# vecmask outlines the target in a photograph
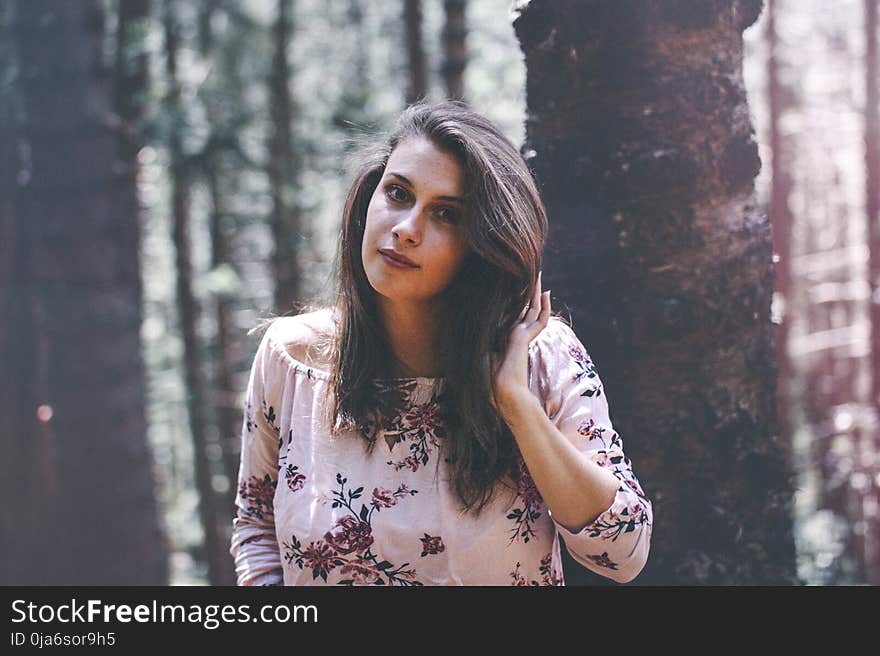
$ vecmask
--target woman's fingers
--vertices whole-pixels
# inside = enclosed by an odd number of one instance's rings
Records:
[[[551,312],[551,306],[550,289],[542,294],[542,308],[538,318],[538,322],[542,328],[547,326]]]
[[[542,295],[541,290],[541,280],[542,272],[539,272],[538,277],[530,304],[523,321],[529,324],[533,323],[538,317],[541,310],[541,299]]]
[[[546,326],[550,315],[550,298],[549,291],[541,294],[539,306],[540,311],[535,321],[530,324],[524,324],[526,328],[529,343],[536,337],[537,337]]]
[[[546,325],[550,315],[550,300],[549,291],[542,293],[541,286],[542,270],[539,274],[530,302],[523,309],[518,316],[518,321],[530,327],[534,325],[536,322],[540,323],[542,328]]]

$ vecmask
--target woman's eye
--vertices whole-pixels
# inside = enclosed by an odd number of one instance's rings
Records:
[[[409,192],[405,189],[396,184],[390,184],[385,187],[385,193],[388,198],[396,203],[406,203],[409,199]],[[449,223],[457,223],[460,218],[460,211],[453,207],[445,206],[437,209],[435,213],[441,221]]]
[[[391,184],[386,187],[386,194],[393,200],[399,202],[406,200],[406,193],[402,188],[395,184]]]
[[[441,219],[446,222],[452,223],[456,223],[459,219],[459,213],[456,209],[449,207],[442,207],[438,209],[437,213]]]

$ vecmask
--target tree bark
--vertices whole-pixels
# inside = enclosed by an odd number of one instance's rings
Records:
[[[408,85],[406,91],[406,103],[411,104],[425,97],[427,93],[427,71],[426,60],[422,38],[422,13],[421,0],[404,0],[404,24],[409,71]]]
[[[237,366],[238,350],[235,335],[239,332],[233,319],[234,301],[225,291],[216,295],[216,351],[218,358],[214,377],[215,401],[214,405],[220,434],[224,472],[230,487],[224,505],[220,506],[219,520],[221,527],[228,527],[231,539],[231,519],[235,510],[234,502],[240,458],[241,407],[235,390],[234,375]],[[233,247],[226,222],[229,190],[224,182],[225,178],[223,167],[224,145],[235,141],[234,129],[223,121],[223,114],[210,96],[204,100],[207,120],[211,133],[203,157],[204,172],[210,199],[210,230],[212,269],[216,271],[222,267],[231,267],[238,277],[239,272],[233,257]],[[228,72],[222,69],[217,51],[212,16],[220,9],[219,0],[211,0],[204,5],[200,18],[200,41],[203,58],[217,63],[216,75],[225,76]],[[229,558],[230,579],[234,580],[234,565]]]
[[[114,97],[116,110],[121,120],[122,148],[126,162],[130,164],[132,178],[137,181],[137,154],[142,146],[141,125],[145,111],[145,97],[148,91],[149,73],[149,63],[146,45],[146,37],[150,15],[150,0],[119,0],[116,40]]]
[[[358,129],[376,122],[371,105],[372,87],[372,79],[370,60],[370,35],[365,23],[365,8],[362,0],[349,0],[342,20],[334,26],[350,35],[350,53],[346,61],[342,64],[343,80],[341,92],[338,96],[332,118],[333,125],[345,132],[351,132],[353,128]],[[342,171],[344,167],[341,162],[338,170]]]
[[[543,278],[565,304],[604,381],[615,424],[655,509],[654,542],[648,564],[636,581],[645,584],[796,584],[790,465],[776,425],[776,369],[770,308],[774,275],[769,221],[754,199],[754,178],[760,168],[742,77],[742,32],[760,14],[761,0],[708,0],[698,3],[669,0],[624,0],[618,3],[531,0],[514,22],[527,65],[527,141],[523,150],[539,179],[552,223]],[[566,567],[569,583],[600,582],[580,568]]]
[[[444,0],[445,18],[445,23],[442,34],[444,58],[442,73],[445,81],[447,97],[453,99],[464,99],[464,72],[466,68],[467,58],[466,37],[467,33],[466,18],[466,0]]]
[[[158,515],[146,432],[144,371],[140,346],[141,306],[137,216],[131,205],[134,194],[132,172],[120,155],[110,76],[100,54],[104,23],[99,2],[58,3],[45,0],[21,0],[13,4],[13,30],[19,71],[14,86],[21,108],[15,136],[16,160],[11,164],[17,185],[13,203],[3,200],[2,251],[0,274],[5,323],[0,346],[13,379],[5,382],[2,433],[5,498],[13,500],[3,512],[1,534],[16,538],[4,541],[3,582],[8,585],[165,585],[168,576],[167,550]]]
[[[171,183],[172,239],[175,249],[177,307],[184,346],[184,374],[190,430],[193,446],[193,459],[196,486],[199,496],[198,508],[204,536],[204,556],[208,570],[208,580],[211,585],[229,585],[231,581],[229,558],[226,536],[219,530],[216,495],[212,483],[212,466],[207,454],[208,446],[205,378],[202,369],[201,347],[197,329],[199,307],[192,286],[193,270],[191,256],[190,223],[190,166],[183,148],[181,91],[177,68],[177,59],[180,45],[179,28],[171,0],[166,0],[163,18],[165,39],[166,69],[169,89],[167,103],[172,122],[169,140]]]
[[[791,140],[785,138],[780,128],[781,119],[793,91],[783,88],[780,76],[780,57],[776,24],[776,0],[767,0],[767,18],[766,35],[768,46],[767,69],[767,95],[769,106],[769,142],[771,154],[771,170],[769,210],[775,265],[775,288],[782,302],[780,321],[776,328],[777,361],[779,369],[777,415],[779,419],[780,434],[787,449],[791,448],[791,423],[790,416],[791,398],[790,383],[793,372],[789,361],[788,348],[794,301],[791,273],[791,244],[793,219],[789,204],[789,198],[792,188],[792,181],[788,172],[791,166]]]
[[[273,206],[271,223],[274,246],[272,261],[275,284],[275,310],[282,314],[292,309],[301,296],[301,279],[297,268],[300,227],[300,217],[290,192],[296,174],[292,133],[293,103],[289,88],[290,78],[290,67],[287,54],[292,30],[292,6],[290,0],[278,0],[277,18],[273,29],[274,51],[270,86],[272,133],[269,145],[270,159],[269,174]]]
[[[217,394],[216,413],[220,431],[224,473],[230,485],[230,494],[222,509],[227,514],[221,514],[221,523],[230,525],[229,521],[223,522],[224,517],[232,517],[234,510],[234,499],[240,461],[240,451],[241,409],[236,397],[233,380],[236,363],[235,335],[238,331],[233,320],[234,304],[231,298],[221,295],[217,300],[216,309],[218,362],[215,379]],[[212,264],[215,269],[221,266],[235,266],[230,257],[231,249],[224,227],[224,198],[221,188],[221,176],[218,164],[209,164],[206,172],[211,204],[211,224]]]
[[[880,417],[880,288],[880,183],[880,94],[878,90],[878,67],[877,28],[878,0],[864,0],[865,14],[865,53],[866,91],[865,121],[866,207],[867,232],[869,240],[869,268],[872,382],[870,405],[874,408],[875,417]],[[867,584],[880,585],[880,486],[877,482],[880,475],[880,465],[874,464],[880,452],[880,439],[869,432],[863,435],[860,446],[860,463],[867,463],[867,473],[870,481],[863,502],[866,511],[865,515],[864,556],[865,573]]]

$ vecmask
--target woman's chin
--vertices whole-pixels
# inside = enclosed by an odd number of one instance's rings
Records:
[[[397,303],[419,303],[431,299],[410,290],[401,285],[388,284],[387,281],[376,281],[375,283],[371,281],[371,285],[377,296],[386,301]]]

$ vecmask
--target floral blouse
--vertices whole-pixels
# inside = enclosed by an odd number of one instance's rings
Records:
[[[554,317],[529,347],[529,385],[555,426],[589,458],[612,471],[621,482],[611,507],[575,533],[555,522],[520,457],[518,483],[503,485],[477,517],[464,512],[450,483],[441,449],[445,434],[441,414],[445,378],[399,378],[376,381],[384,407],[396,409],[383,420],[331,437],[323,406],[330,392],[328,374],[294,359],[284,346],[292,317],[277,319],[264,334],[253,363],[245,399],[241,460],[231,547],[239,585],[564,585],[559,539],[563,539],[572,557],[588,569],[618,582],[629,582],[642,570],[648,555],[652,529],[652,509],[623,450],[621,438],[612,427],[604,388],[587,352],[570,327]],[[374,441],[374,448],[368,453],[364,436]]]

